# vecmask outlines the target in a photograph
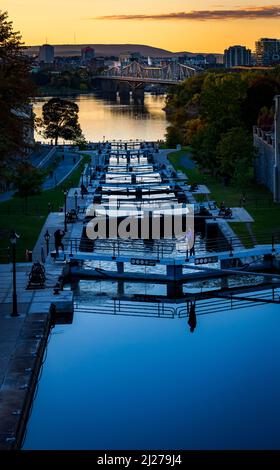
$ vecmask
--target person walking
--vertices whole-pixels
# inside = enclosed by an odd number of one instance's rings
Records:
[[[59,254],[59,248],[61,248],[64,253],[64,245],[62,242],[63,236],[64,238],[65,232],[62,230],[59,229],[54,232],[55,244],[56,255],[58,258]]]
[[[186,235],[187,247],[188,245],[187,253],[187,258],[189,252],[190,256],[194,256],[195,254],[195,234],[192,228],[193,227],[189,227],[187,232]]]

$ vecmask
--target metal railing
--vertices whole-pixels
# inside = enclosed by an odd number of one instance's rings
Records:
[[[92,252],[110,254],[114,257],[126,254],[131,255],[135,254],[140,255],[146,254],[153,255],[158,259],[162,258],[169,255],[170,256],[174,250],[175,246],[174,241],[162,241],[158,240],[154,241],[132,240],[98,239],[94,241],[85,239],[80,240],[70,239],[68,245],[71,255],[78,251],[84,252],[84,250],[88,252],[88,247],[92,245]]]
[[[150,256],[159,259],[175,256],[177,254],[178,257],[188,256],[187,246],[185,242],[174,239],[148,240],[99,239],[93,240],[85,238],[68,238],[64,237],[63,242],[65,249],[70,255],[74,255],[79,252],[90,253],[102,253],[113,256],[128,255]],[[275,250],[275,246],[280,244],[280,232],[272,234],[270,233],[263,233],[258,235],[257,243],[254,243],[251,236],[233,237],[226,239],[223,235],[212,239],[198,238],[195,245],[195,254],[214,253],[225,252],[227,251],[234,256],[234,251],[249,248],[253,248],[257,245],[269,245],[272,255]],[[54,240],[49,243],[49,251],[53,251],[55,247]]]
[[[236,298],[233,295],[228,298],[221,298],[217,297],[209,300],[196,300],[190,301],[186,300],[185,304],[178,306],[173,306],[162,301],[154,302],[142,302],[124,301],[117,299],[110,299],[101,304],[81,305],[80,300],[76,299],[74,303],[75,313],[98,314],[139,317],[166,318],[172,319],[176,318],[189,318],[190,307],[195,301],[195,312],[197,317],[207,315],[221,313],[249,308],[253,307],[262,306],[269,302],[280,303],[280,290],[272,289],[268,292],[262,292],[251,294],[251,300]]]
[[[228,311],[237,310],[253,307],[262,306],[272,301],[276,303],[280,303],[280,296],[279,298],[280,291],[272,288],[271,291],[259,293],[255,293],[251,295],[251,300],[246,300],[249,296],[247,293],[244,299],[239,298],[235,298],[234,294],[227,297],[229,298],[219,298],[219,295],[216,297],[207,301],[203,300],[195,300],[195,295],[194,298],[197,316],[220,313]],[[179,318],[188,317],[191,302],[187,301],[185,305],[177,307],[176,312]],[[262,290],[260,286],[260,291]]]
[[[74,304],[75,313],[98,314],[114,315],[125,316],[142,317],[165,318],[173,319],[176,315],[176,308],[163,303],[143,303],[123,302],[119,300],[112,300],[104,302],[102,305],[94,304],[89,306],[81,305],[77,299]]]

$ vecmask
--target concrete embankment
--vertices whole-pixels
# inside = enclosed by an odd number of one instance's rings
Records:
[[[0,450],[6,450],[19,449],[23,439],[28,417],[41,367],[52,323],[60,321],[50,314],[50,307],[52,303],[56,305],[58,314],[65,314],[71,323],[73,312],[73,293],[69,291],[62,291],[58,294],[54,294],[54,288],[62,271],[62,266],[50,264],[46,270],[46,281],[44,289],[27,290],[28,277],[31,267],[31,263],[22,263],[17,265],[17,303],[20,316],[16,317],[11,316],[12,310],[12,296],[13,292],[12,281],[12,268],[10,264],[0,266],[0,301],[1,305],[0,318]]]
[[[51,326],[51,314],[38,314],[28,315],[23,323],[12,354],[9,361],[4,380],[1,386],[0,395],[0,401],[1,405],[0,414],[0,450],[6,450],[19,449],[23,440],[30,409],[35,391],[48,339]]]

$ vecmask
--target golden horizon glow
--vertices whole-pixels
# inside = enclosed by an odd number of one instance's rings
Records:
[[[199,0],[187,2],[183,0],[143,0],[139,3],[128,0],[61,0],[2,0],[1,10],[7,10],[10,18],[14,24],[14,29],[19,30],[26,45],[40,45],[47,41],[51,44],[137,44],[148,45],[165,49],[175,52],[181,51],[222,53],[226,47],[236,44],[241,44],[254,49],[254,42],[261,37],[280,37],[280,4],[275,3],[271,0],[227,0],[217,4],[212,0]],[[108,19],[105,17],[128,16],[128,19]],[[250,11],[256,11],[252,18]]]

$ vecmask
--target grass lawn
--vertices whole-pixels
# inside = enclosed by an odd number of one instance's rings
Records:
[[[50,202],[53,207],[53,211],[58,211],[60,207],[64,205],[64,198],[63,189],[78,186],[79,181],[82,170],[90,157],[83,155],[83,159],[78,168],[61,184],[57,186],[57,188],[45,191],[39,195],[33,196],[28,198],[26,215],[24,205],[23,199],[16,196],[12,199],[8,201],[0,203],[0,263],[6,263],[8,259],[9,236],[12,229],[15,229],[20,236],[17,246],[17,261],[25,261],[25,249],[32,250],[48,215],[48,203]]]
[[[280,205],[273,202],[272,196],[268,189],[249,180],[245,188],[237,188],[231,185],[226,187],[222,181],[211,176],[200,172],[198,168],[187,170],[180,162],[180,157],[189,154],[190,148],[185,148],[178,152],[171,152],[168,157],[175,169],[180,170],[186,174],[189,178],[190,183],[206,184],[211,192],[210,198],[217,201],[218,204],[224,201],[227,206],[235,207],[240,206],[240,200],[243,192],[245,195],[246,201],[244,206],[254,219],[254,223],[251,224],[252,231],[258,241],[262,241],[261,233],[271,233],[276,232],[280,233]],[[248,236],[248,229],[246,223],[232,223],[231,225],[238,236]]]

